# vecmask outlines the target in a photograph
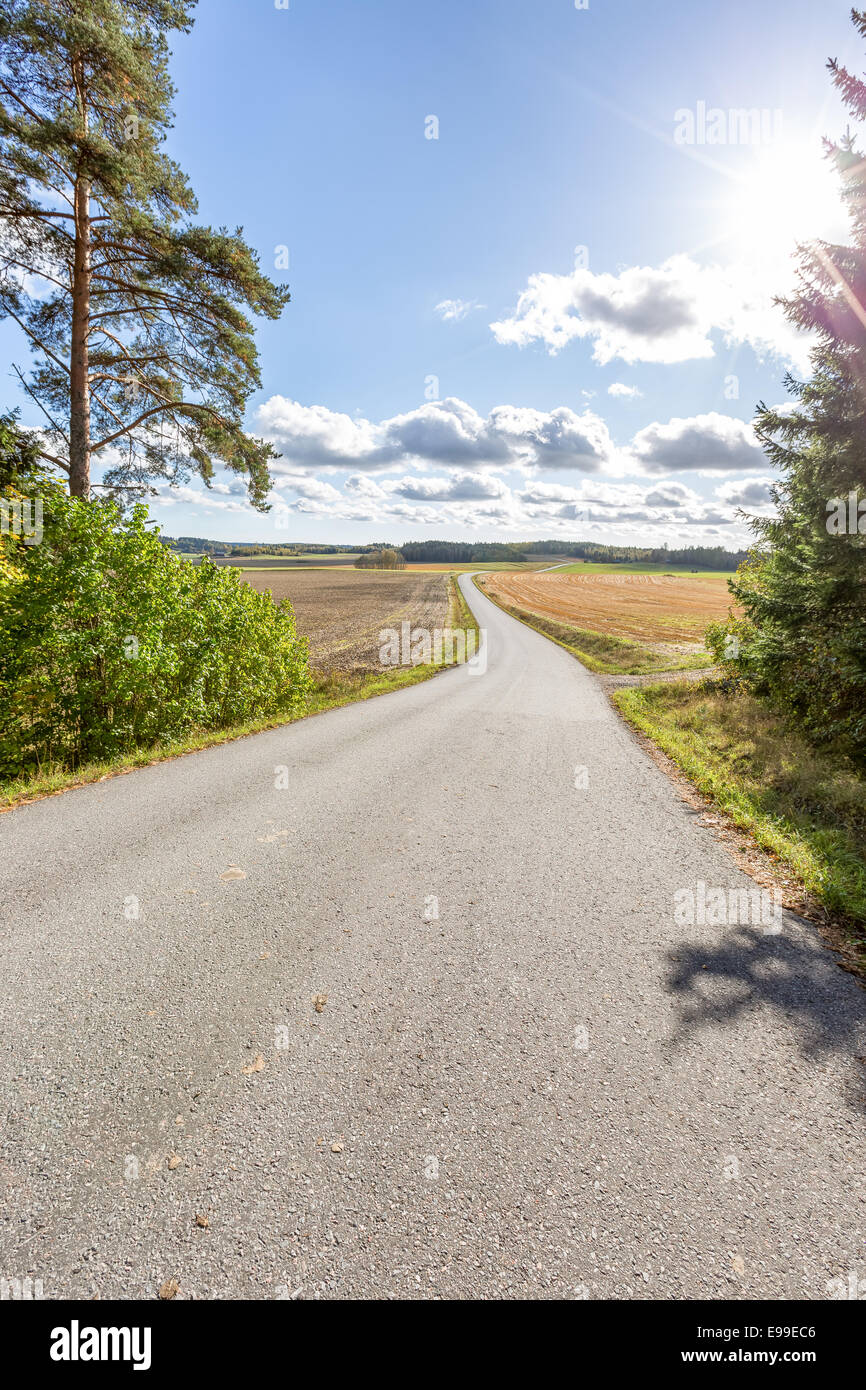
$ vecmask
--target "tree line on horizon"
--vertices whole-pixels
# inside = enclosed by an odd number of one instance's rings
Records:
[[[291,543],[279,543],[231,542],[184,536],[174,538],[160,534],[160,542],[171,550],[178,553],[212,555],[216,554],[237,557],[261,555],[290,557],[299,554],[355,554],[364,549],[374,549],[373,545],[366,547],[301,542]]]
[[[627,563],[666,564],[681,568],[735,571],[747,556],[747,551],[729,551],[722,547],[697,546],[682,548],[626,546],[600,543],[557,540],[507,543],[436,541],[409,541],[399,547],[408,563],[429,562],[464,563],[487,562],[524,563],[537,557],[545,557],[593,561],[599,563]]]
[[[351,545],[312,543],[229,542],[192,537],[173,538],[161,535],[160,542],[178,553],[222,555],[241,558],[259,555],[290,557],[297,554],[356,554],[363,556],[387,550],[397,552],[408,563],[467,563],[484,562],[523,563],[536,557],[584,559],[601,563],[630,563],[667,564],[679,567],[733,572],[748,557],[745,550],[729,551],[722,547],[695,546],[683,548],[626,546],[589,542],[553,540],[548,541],[500,542],[413,541],[398,545],[386,542]]]

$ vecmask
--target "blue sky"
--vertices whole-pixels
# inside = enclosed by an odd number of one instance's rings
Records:
[[[746,534],[735,507],[762,507],[769,471],[748,426],[757,400],[780,401],[785,368],[806,369],[806,351],[768,300],[791,285],[790,247],[795,236],[842,234],[843,227],[819,138],[846,124],[823,65],[830,54],[860,70],[866,65],[845,4],[832,0],[729,0],[723,7],[686,0],[590,0],[586,10],[567,0],[289,0],[201,0],[193,33],[175,42],[176,121],[169,145],[199,194],[201,220],[242,227],[268,269],[286,246],[293,300],[279,322],[259,329],[264,386],[249,406],[248,426],[281,448],[270,515],[255,514],[230,478],[207,495],[196,482],[151,507],[166,533],[244,540],[398,541],[435,536],[477,539],[556,538],[739,545]],[[18,400],[8,363],[27,360],[15,330],[6,323],[0,335],[11,399]],[[741,124],[740,108],[765,114]],[[700,106],[710,113],[701,142]]]

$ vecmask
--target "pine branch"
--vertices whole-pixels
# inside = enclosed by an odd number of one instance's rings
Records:
[[[125,434],[129,434],[147,419],[157,414],[163,414],[169,411],[177,411],[184,413],[191,411],[202,411],[212,416],[222,427],[226,427],[228,423],[215,409],[202,403],[188,402],[180,402],[153,407],[142,413],[137,419],[114,434],[105,438],[91,446],[91,453],[96,453]]]
[[[45,344],[14,311],[6,302],[3,304],[4,312],[8,313],[22,329],[35,345],[67,375],[71,377],[71,369],[58,357]]]
[[[24,390],[34,401],[45,416],[54,431],[62,438],[68,447],[69,441],[65,432],[52,417],[44,405],[38,398],[33,391],[23,375],[17,365],[13,363],[13,369],[18,377]]]

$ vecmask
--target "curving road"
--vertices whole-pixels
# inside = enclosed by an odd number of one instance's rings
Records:
[[[752,887],[611,710],[596,681],[568,654],[488,603],[465,578],[460,582],[488,635],[486,673],[458,669],[404,691],[29,805],[0,817],[3,1133],[0,1277],[41,1280],[45,1297],[153,1298],[165,1280],[177,1279],[181,1298],[626,1298],[827,1297],[828,1280],[865,1275],[862,992],[808,925],[785,913],[777,935],[752,925],[678,925],[674,894],[684,889]]]

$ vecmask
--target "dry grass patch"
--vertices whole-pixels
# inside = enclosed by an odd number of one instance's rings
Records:
[[[681,682],[618,691],[612,699],[630,722],[657,744],[697,786],[767,851],[784,862],[826,911],[846,921],[859,951],[866,951],[866,779],[845,760],[830,750],[817,750],[791,730],[779,715],[755,697],[716,681],[698,685]]]

